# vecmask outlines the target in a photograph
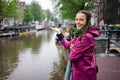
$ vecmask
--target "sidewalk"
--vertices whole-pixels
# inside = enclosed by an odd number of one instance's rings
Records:
[[[112,57],[108,56],[103,56],[105,57],[98,57],[97,60],[98,70],[99,70],[97,74],[97,80],[120,80],[120,57],[110,56]]]
[[[120,57],[117,56],[113,54],[107,54],[104,52],[102,53],[96,54],[96,62],[98,66],[97,80],[120,80]],[[110,40],[110,47],[111,45],[110,50],[113,49],[114,49],[120,52],[120,46],[119,48],[120,44],[120,41],[112,40]],[[102,41],[98,41],[97,44],[98,45],[102,46],[101,45],[105,46],[107,38],[105,36],[101,36],[95,39],[98,40],[102,39]],[[106,48],[102,48],[102,50],[104,49],[108,49]],[[112,47],[115,46],[117,47]],[[98,50],[100,50],[99,48]]]

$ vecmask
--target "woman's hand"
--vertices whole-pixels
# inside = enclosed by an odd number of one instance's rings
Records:
[[[51,27],[49,27],[50,29],[56,31],[59,35],[61,33],[60,29]]]
[[[71,44],[70,47],[70,51],[74,46],[74,44]]]

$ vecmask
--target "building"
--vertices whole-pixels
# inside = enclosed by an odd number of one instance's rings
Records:
[[[95,11],[97,15],[96,18],[97,16],[97,22],[99,23],[101,19],[102,21],[102,18],[105,22],[105,24],[120,24],[120,0],[97,0],[95,4],[96,4],[96,8]]]
[[[18,1],[18,7],[16,8],[20,15],[19,14],[20,18],[14,19],[16,18],[4,18],[3,22],[4,26],[13,26],[22,25],[23,23],[23,19],[21,18],[23,15],[24,11],[27,6],[25,3],[26,2]]]

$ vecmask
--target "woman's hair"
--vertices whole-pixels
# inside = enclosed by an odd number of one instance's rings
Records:
[[[77,13],[82,13],[86,15],[87,21],[87,23],[88,25],[91,19],[91,13],[89,11],[85,10],[81,10]]]
[[[86,15],[86,25],[87,26],[83,27],[83,32],[80,36],[81,39],[82,35],[86,33],[90,27],[91,21],[91,13],[89,11],[85,10],[81,10],[76,14],[82,13]]]

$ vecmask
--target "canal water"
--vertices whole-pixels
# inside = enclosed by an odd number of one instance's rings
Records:
[[[66,64],[65,60],[65,56],[66,52],[63,46],[61,46],[58,42],[57,44],[55,40],[56,36],[56,33],[48,30],[41,30],[43,31],[39,31],[34,34],[22,36],[17,37],[1,38],[0,39],[0,80],[63,80],[64,76],[65,68]]]

